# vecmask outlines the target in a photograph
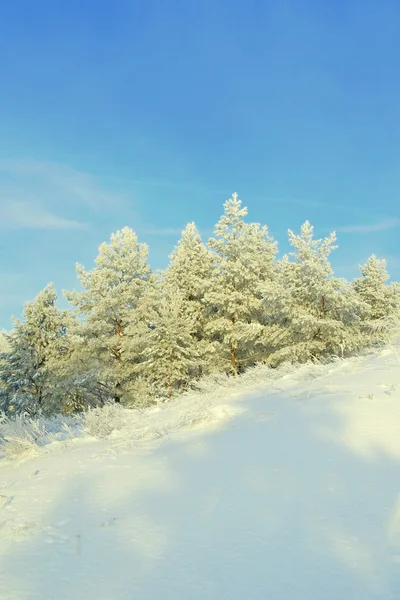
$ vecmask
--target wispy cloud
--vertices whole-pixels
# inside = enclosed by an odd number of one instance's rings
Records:
[[[301,198],[289,197],[271,197],[267,196],[263,198],[259,196],[256,198],[275,205],[284,204],[289,204],[324,210],[324,212],[329,211],[334,211],[350,213],[361,216],[370,216],[371,212],[363,208],[356,207],[349,204],[334,203],[328,200],[327,201],[313,200],[309,200]]]
[[[122,177],[107,177],[107,180],[139,187],[162,188],[170,188],[178,190],[183,190],[191,192],[199,192],[211,194],[217,194],[224,198],[230,195],[230,187],[218,188],[211,187],[197,182],[179,181],[163,180],[155,178],[145,179]]]
[[[220,196],[221,203],[231,196],[234,186],[230,185],[217,187],[218,188],[191,182],[180,181],[162,180],[155,178],[147,179],[143,179],[120,177],[109,177],[108,180],[140,187],[170,188],[180,190],[185,190],[189,192],[201,192],[207,194],[211,194]],[[261,201],[275,204],[289,204],[327,210],[333,210],[349,212],[360,215],[365,215],[370,214],[365,209],[352,206],[348,204],[337,204],[330,201],[308,200],[303,198],[291,197],[269,196],[268,194],[261,196],[257,194],[256,196],[250,194],[248,198],[244,197],[242,199],[245,205],[255,199]]]
[[[38,206],[33,206],[28,203],[19,201],[11,201],[0,206],[0,228],[13,229],[45,229],[50,230],[83,229],[87,228],[87,224],[81,222],[60,217]]]
[[[0,160],[0,192],[1,196],[4,189],[9,189],[27,192],[35,196],[39,195],[48,197],[50,193],[55,201],[64,201],[75,204],[84,204],[92,208],[99,208],[119,204],[125,200],[126,196],[113,188],[108,189],[94,175],[76,170],[68,166],[44,161],[26,160]]]
[[[100,215],[132,205],[132,197],[107,184],[92,175],[75,170],[67,166],[43,161],[25,160],[0,160],[0,228],[61,229],[82,229],[87,227],[86,221],[90,212]]]
[[[396,218],[390,218],[375,223],[365,224],[352,225],[336,228],[336,232],[347,233],[360,233],[360,234],[377,232],[389,230],[398,227],[400,224],[400,219]]]

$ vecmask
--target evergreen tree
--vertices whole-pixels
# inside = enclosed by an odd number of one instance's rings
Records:
[[[215,266],[211,283],[205,297],[208,319],[206,328],[213,351],[209,359],[215,367],[237,374],[243,368],[258,361],[264,352],[264,347],[261,338],[264,318],[262,302],[262,290],[267,281],[273,281],[275,273],[274,260],[277,250],[277,244],[269,237],[267,227],[254,223],[247,223],[243,220],[247,213],[236,193],[224,205],[224,212],[215,228],[215,237],[209,239],[209,247],[215,252]]]
[[[336,239],[335,232],[324,239],[313,239],[313,228],[307,220],[302,227],[300,235],[296,235],[289,229],[289,239],[294,251],[284,257],[279,265],[279,286],[271,287],[265,290],[264,305],[271,319],[272,326],[268,332],[268,341],[272,349],[268,362],[273,365],[286,360],[302,362],[331,354],[342,354],[360,346],[361,340],[357,333],[358,324],[365,313],[365,306],[356,296],[345,280],[334,278],[328,255],[337,247],[333,245]]]
[[[6,363],[7,359],[8,352],[10,351],[10,345],[8,341],[8,333],[3,329],[0,333],[0,373],[2,373]],[[3,393],[5,389],[5,384],[0,376],[0,418],[2,413],[5,409],[6,403],[6,395]]]
[[[197,348],[200,355],[204,357],[207,347],[207,341],[204,334],[206,322],[204,299],[205,293],[209,288],[213,271],[214,257],[202,241],[199,233],[194,223],[189,223],[182,233],[181,239],[170,256],[170,263],[163,274],[164,284],[163,290],[175,290],[179,293],[180,310],[192,324],[192,334],[197,342]]]
[[[10,348],[8,340],[8,334],[5,330],[1,330],[3,331],[0,331],[0,354],[8,352],[9,348]]]
[[[148,264],[148,245],[138,243],[136,234],[128,227],[111,235],[110,243],[101,243],[94,270],[86,271],[82,265],[77,264],[77,272],[83,291],[64,292],[67,298],[83,317],[79,332],[80,341],[79,348],[79,356],[87,371],[82,374],[91,385],[93,394],[102,395],[102,400],[128,401],[129,387],[134,371],[131,366],[132,356],[126,361],[125,356],[126,347],[130,342],[127,338],[127,329],[129,325],[132,336],[135,331],[133,325],[138,324],[146,318],[146,308],[143,304],[143,299],[148,297],[148,287],[154,285],[154,277]]]
[[[157,395],[171,395],[205,372],[225,371],[236,375],[250,365],[263,361],[275,366],[284,361],[302,362],[338,354],[343,356],[366,346],[386,342],[399,333],[400,313],[400,285],[389,282],[385,262],[374,255],[360,268],[361,276],[351,283],[335,277],[329,261],[336,239],[334,232],[325,239],[314,239],[313,227],[306,220],[299,235],[288,230],[292,252],[276,262],[277,245],[269,235],[267,227],[245,221],[247,211],[236,193],[224,203],[224,211],[207,246],[203,243],[194,222],[188,224],[170,257],[170,265],[157,279],[148,264],[148,250],[131,229],[125,228],[112,234],[110,242],[101,244],[93,269],[89,271],[77,263],[77,273],[83,291],[64,292],[79,317],[58,309],[56,292],[51,284],[25,306],[22,320],[15,319],[12,333],[0,332],[0,413],[49,413],[59,411],[70,412],[112,401],[138,406]]]
[[[198,325],[196,313],[187,309],[187,299],[180,290],[164,282],[159,288],[157,302],[154,303],[151,318],[151,323],[141,330],[142,334],[140,360],[137,364],[137,372],[143,375],[158,393],[172,395],[173,391],[184,387],[191,379],[199,376],[201,372],[202,361],[199,345],[195,335]],[[139,339],[136,335],[134,342]]]
[[[60,410],[63,400],[63,393],[57,373],[57,366],[65,357],[68,353],[68,342],[67,331],[71,323],[71,316],[68,312],[57,309],[56,304],[57,297],[53,285],[49,284],[34,300],[26,304],[23,315],[23,320],[14,319],[14,331],[7,335],[8,350],[1,355],[0,368],[1,391],[0,393],[2,410],[18,412],[25,411],[34,414],[40,411],[46,413]]]
[[[398,333],[400,312],[400,297],[398,287],[395,283],[387,284],[389,277],[386,268],[386,261],[378,259],[374,254],[368,260],[365,265],[360,266],[361,276],[352,283],[353,288],[360,299],[369,307],[365,318],[362,324],[362,330],[370,343],[383,342],[389,340]]]
[[[85,338],[82,334],[82,327],[75,317],[68,331],[68,353],[63,356],[62,360],[58,360],[55,369],[58,379],[58,384],[63,395],[62,412],[67,413],[79,412],[89,407],[94,407],[105,404],[109,398],[109,387],[102,381],[98,379],[98,362],[97,357],[88,355],[85,343]]]

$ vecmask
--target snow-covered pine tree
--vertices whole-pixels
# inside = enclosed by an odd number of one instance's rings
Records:
[[[80,341],[78,350],[82,365],[88,367],[82,374],[93,387],[93,394],[102,394],[102,400],[127,401],[129,396],[129,388],[133,375],[131,354],[130,360],[125,360],[125,351],[127,343],[127,329],[130,325],[131,336],[135,334],[135,325],[139,326],[145,317],[146,308],[143,304],[143,299],[148,297],[149,286],[155,286],[154,277],[148,262],[148,248],[146,244],[139,243],[136,234],[127,227],[111,235],[110,243],[104,243],[100,245],[95,268],[87,272],[82,265],[77,264],[77,272],[83,291],[64,292],[66,297],[83,318],[79,333]]]
[[[2,353],[6,353],[9,349],[8,334],[6,330],[2,330],[1,332],[0,330],[0,354]]]
[[[205,302],[208,318],[206,329],[213,351],[210,355],[210,362],[214,368],[221,369],[236,374],[245,367],[261,360],[264,352],[264,346],[261,339],[264,317],[262,303],[262,290],[266,282],[273,281],[275,274],[274,261],[278,246],[269,235],[267,227],[254,223],[245,223],[244,218],[247,214],[247,207],[242,207],[242,203],[235,192],[224,204],[224,213],[215,227],[215,237],[209,239],[209,247],[215,252],[215,267],[209,288],[205,295]]]
[[[333,354],[342,354],[360,346],[361,342],[357,327],[365,311],[365,306],[356,296],[346,280],[335,278],[328,257],[335,248],[336,234],[332,232],[326,239],[313,239],[313,226],[307,221],[301,226],[301,232],[298,236],[289,229],[289,242],[295,250],[278,262],[279,284],[265,289],[264,306],[271,319],[272,326],[267,332],[269,346],[274,347],[268,360],[270,364],[275,365],[283,361],[302,362]]]
[[[364,265],[360,265],[361,277],[354,280],[352,285],[357,295],[368,307],[368,311],[362,325],[361,330],[365,336],[365,345],[388,341],[392,338],[399,335],[400,303],[400,297],[398,285],[394,283],[388,283],[389,277],[386,267],[386,261],[383,259],[379,259],[373,254]]]
[[[179,289],[164,280],[158,289],[158,295],[151,314],[151,323],[145,328],[140,329],[142,333],[140,359],[137,364],[136,371],[144,377],[158,394],[171,396],[175,390],[181,389],[192,379],[199,376],[201,372],[202,360],[198,342],[195,335],[198,325],[197,313],[187,309],[187,295]],[[133,343],[137,344],[138,336],[133,339]]]
[[[8,341],[8,335],[7,331],[3,330],[0,333],[0,373],[1,373],[5,365],[7,358],[7,354],[10,349],[10,345]],[[4,403],[4,407],[5,409],[6,397],[4,394],[2,397],[2,389],[4,392],[5,385],[0,376],[0,419],[1,417],[1,413],[4,412],[3,407],[3,401]]]
[[[49,284],[33,301],[26,303],[23,315],[23,320],[14,319],[14,330],[6,336],[9,348],[1,355],[0,370],[1,389],[0,394],[0,406],[3,411],[16,413],[25,411],[34,414],[41,411],[45,413],[61,411],[63,400],[63,390],[60,384],[57,370],[59,363],[63,361],[69,352],[69,345],[67,333],[72,318],[69,312],[60,310],[56,306],[57,296],[53,285]]]
[[[179,293],[180,311],[184,313],[186,318],[193,323],[193,335],[197,343],[198,352],[202,355],[206,353],[207,343],[204,333],[205,325],[205,309],[203,300],[206,291],[209,287],[211,278],[213,272],[214,256],[203,242],[194,222],[191,222],[183,230],[181,239],[170,256],[170,262],[163,274],[164,290],[176,289]]]
[[[81,411],[91,407],[102,405],[108,400],[109,396],[108,388],[96,376],[98,373],[98,362],[96,357],[90,356],[83,349],[85,342],[84,338],[81,334],[82,331],[81,326],[76,316],[72,315],[73,321],[68,330],[68,353],[63,356],[62,360],[58,360],[55,366],[55,371],[58,378],[58,385],[63,398],[62,407],[62,412],[68,414]]]

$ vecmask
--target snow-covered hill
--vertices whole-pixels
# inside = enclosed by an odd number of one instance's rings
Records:
[[[302,368],[267,381],[260,371],[244,376],[233,389],[219,384],[214,393],[208,391],[141,414],[125,412],[119,429],[103,440],[81,435],[66,443],[55,442],[45,447],[41,454],[21,463],[3,458],[0,462],[0,600],[188,600],[223,599],[236,600],[340,600],[398,599],[400,590],[400,347],[392,346],[379,353],[323,366]]]

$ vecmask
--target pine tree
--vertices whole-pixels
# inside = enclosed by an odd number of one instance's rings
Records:
[[[6,365],[7,357],[10,350],[10,345],[8,341],[8,334],[4,329],[0,333],[0,374],[2,373]],[[5,384],[0,376],[0,418],[2,412],[6,412],[5,411],[7,401],[7,397],[4,393],[5,389]]]
[[[1,397],[0,401],[2,409],[6,412],[17,412],[26,411],[33,414],[41,411],[45,413],[57,411],[61,408],[63,400],[62,391],[57,374],[57,366],[65,357],[68,353],[68,339],[67,334],[68,328],[71,324],[71,316],[68,311],[62,311],[56,308],[57,296],[53,285],[49,284],[33,301],[26,303],[23,315],[23,320],[14,319],[14,330],[6,336],[9,349],[2,354],[0,363]]]
[[[202,361],[199,344],[194,334],[198,326],[196,313],[187,310],[187,299],[181,290],[164,281],[162,286],[159,286],[157,302],[153,303],[153,310],[151,316],[151,322],[146,328],[142,328],[142,334],[140,360],[137,364],[137,372],[143,375],[158,393],[172,395],[174,391],[182,388],[192,379],[199,376],[201,372]],[[136,335],[133,341],[139,340]]]
[[[1,331],[0,332],[0,354],[8,352],[10,347],[9,344],[8,339],[8,335],[7,331],[3,330]]]
[[[345,349],[349,351],[359,346],[361,342],[357,332],[357,327],[365,311],[365,306],[355,295],[345,280],[335,278],[328,257],[335,248],[336,234],[332,233],[325,239],[313,239],[313,228],[307,220],[301,228],[301,232],[298,236],[289,229],[289,242],[295,250],[282,258],[279,264],[279,286],[265,290],[264,304],[273,324],[269,332],[269,341],[273,349],[268,361],[272,366],[286,360],[301,362],[332,354],[343,354]]]
[[[389,277],[386,267],[386,261],[378,259],[375,255],[372,255],[365,264],[359,267],[361,272],[361,277],[353,281],[352,285],[359,298],[369,307],[365,318],[362,324],[362,330],[366,338],[366,343],[373,343],[388,341],[399,332],[400,304],[400,297],[398,287],[395,283],[388,284]]]
[[[98,395],[103,389],[102,396],[103,400],[126,401],[129,394],[129,386],[132,376],[132,355],[129,360],[125,360],[125,350],[128,343],[127,336],[127,328],[131,325],[131,335],[134,335],[134,325],[139,324],[146,318],[143,300],[147,295],[149,286],[154,286],[154,277],[148,264],[148,248],[146,244],[140,244],[135,233],[129,227],[113,233],[109,244],[105,243],[100,245],[95,268],[87,272],[82,265],[77,264],[77,272],[83,291],[65,292],[65,296],[83,317],[79,333],[80,341],[79,354],[83,362],[88,365],[85,374],[86,380],[94,386],[93,393]]]
[[[84,336],[82,334],[82,327],[76,318],[71,315],[73,320],[68,330],[68,351],[55,365],[55,372],[58,379],[58,385],[62,393],[63,399],[61,410],[65,413],[81,412],[89,407],[94,407],[104,405],[109,398],[109,390],[103,381],[99,381],[97,377],[98,373],[98,361],[96,357],[87,355]]]
[[[200,355],[204,356],[207,350],[207,341],[204,333],[206,321],[204,302],[204,296],[209,287],[213,271],[214,257],[202,241],[194,222],[188,224],[182,233],[182,236],[176,247],[170,256],[170,262],[163,275],[164,285],[163,290],[169,290],[173,289],[178,292],[180,300],[180,310],[192,324],[192,335],[197,343],[197,348]]]
[[[264,350],[261,338],[263,329],[262,289],[266,282],[274,280],[274,261],[278,245],[269,237],[267,227],[254,223],[247,223],[243,220],[247,213],[247,208],[243,207],[236,193],[224,203],[224,212],[215,228],[215,237],[209,239],[209,247],[215,252],[215,266],[210,286],[205,296],[208,318],[206,329],[213,348],[210,360],[216,367],[236,374],[245,367],[260,360]]]

